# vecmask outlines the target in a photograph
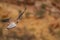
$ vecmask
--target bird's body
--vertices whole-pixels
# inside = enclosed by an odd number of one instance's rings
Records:
[[[15,28],[16,27],[16,23],[15,22],[11,22],[7,27],[7,29]]]

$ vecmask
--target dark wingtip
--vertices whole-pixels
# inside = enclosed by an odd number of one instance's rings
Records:
[[[9,22],[10,18],[6,18],[8,19],[4,19],[0,20],[2,22]]]

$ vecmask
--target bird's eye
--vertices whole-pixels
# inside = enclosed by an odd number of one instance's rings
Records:
[[[9,22],[10,18],[5,18],[7,19],[2,19],[1,22]]]

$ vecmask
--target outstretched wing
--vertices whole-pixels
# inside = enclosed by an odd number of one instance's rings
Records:
[[[26,6],[23,12],[19,11],[19,15],[17,19],[17,20],[20,19],[26,10]]]

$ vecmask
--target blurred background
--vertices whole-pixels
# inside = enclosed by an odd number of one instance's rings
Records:
[[[60,0],[0,0],[0,40],[60,40]],[[8,30],[7,27],[9,23],[8,20],[5,20],[6,19],[9,19],[10,22],[14,21],[15,22],[16,22],[20,12],[24,12],[23,11],[25,7],[26,9],[24,13],[17,24],[18,25],[14,28]],[[4,20],[6,21],[5,23]]]

